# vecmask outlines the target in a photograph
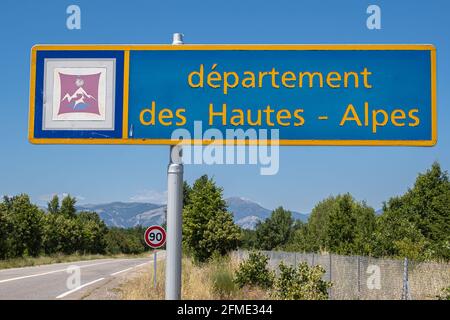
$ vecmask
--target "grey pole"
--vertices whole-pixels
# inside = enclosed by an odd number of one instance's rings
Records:
[[[167,231],[166,254],[166,272],[165,295],[165,300],[181,300],[181,267],[182,251],[181,247],[182,243],[182,217],[183,195],[183,177],[182,148],[180,145],[170,146],[170,160],[168,168],[168,187],[167,216]],[[173,36],[173,45],[179,45],[183,44],[183,35],[176,32]]]
[[[154,287],[156,290],[157,284],[157,250],[155,250],[154,253],[154,273],[153,271],[154,279],[153,277],[154,283]]]

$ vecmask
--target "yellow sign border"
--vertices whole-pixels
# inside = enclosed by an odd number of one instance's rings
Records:
[[[278,50],[282,51],[289,50],[328,50],[332,51],[347,50],[361,51],[388,50],[415,50],[430,51],[431,57],[431,106],[432,136],[431,140],[280,140],[276,143],[282,146],[434,146],[437,142],[437,92],[436,51],[435,45],[423,44],[301,44],[257,44],[253,45],[227,44],[198,45],[194,44],[184,45],[103,45],[36,45],[31,48],[30,89],[29,114],[29,123],[28,140],[34,144],[112,144],[135,145],[175,145],[181,143],[177,140],[165,139],[128,139],[128,104],[129,70],[129,56],[130,50],[168,50],[179,51],[202,50]],[[86,50],[98,51],[105,50],[119,50],[124,51],[123,122],[122,138],[107,139],[85,138],[35,138],[34,134],[36,55],[38,50],[75,50],[79,51]],[[207,145],[213,143],[227,145],[269,145],[274,143],[270,140],[203,140],[193,139],[184,141],[181,144]]]

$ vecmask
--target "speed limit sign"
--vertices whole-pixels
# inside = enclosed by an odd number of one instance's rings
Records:
[[[153,225],[153,226],[148,227],[145,232],[144,238],[147,245],[152,248],[158,248],[164,245],[166,240],[166,231],[162,227],[157,225]]]

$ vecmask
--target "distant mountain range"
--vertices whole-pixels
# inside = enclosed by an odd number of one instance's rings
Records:
[[[146,226],[157,224],[161,224],[165,221],[166,205],[161,205],[149,203],[129,202],[112,202],[112,203],[88,205],[81,205],[77,206],[77,210],[96,211],[102,220],[109,226],[128,228],[139,225]],[[244,229],[254,229],[256,225],[259,221],[263,221],[269,217],[272,211],[263,207],[257,203],[250,200],[238,197],[233,197],[226,199],[228,206],[228,210],[233,213],[235,222]],[[294,219],[303,221],[307,221],[308,214],[299,213],[291,210]]]
[[[245,229],[254,229],[256,225],[259,221],[263,221],[271,215],[272,212],[273,211],[263,207],[257,203],[247,199],[239,197],[231,197],[226,200],[228,206],[228,210],[234,214],[234,219],[236,223]],[[293,211],[291,211],[292,215],[295,220],[300,220],[306,222],[309,215]]]
[[[75,207],[80,211],[84,210],[87,211],[95,211],[108,226],[127,228],[140,225],[145,226],[156,224],[162,224],[165,220],[165,212],[167,206],[149,203],[129,202],[114,202],[110,203],[89,205],[82,205]]]

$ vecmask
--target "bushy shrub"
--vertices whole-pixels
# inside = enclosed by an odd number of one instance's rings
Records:
[[[279,266],[280,273],[274,284],[274,290],[273,294],[275,298],[286,300],[324,300],[328,299],[328,290],[331,286],[332,283],[322,280],[322,277],[325,272],[322,266],[317,266],[309,267],[307,263],[300,263],[297,268],[291,266],[287,266],[282,261]]]
[[[240,263],[239,267],[235,274],[235,283],[241,288],[247,285],[252,286],[258,286],[262,288],[271,288],[273,284],[275,275],[273,271],[269,270],[268,265],[268,257],[260,252],[251,252],[248,259]]]
[[[450,300],[450,287],[448,287],[443,289],[442,290],[441,295],[437,296],[438,300]]]

